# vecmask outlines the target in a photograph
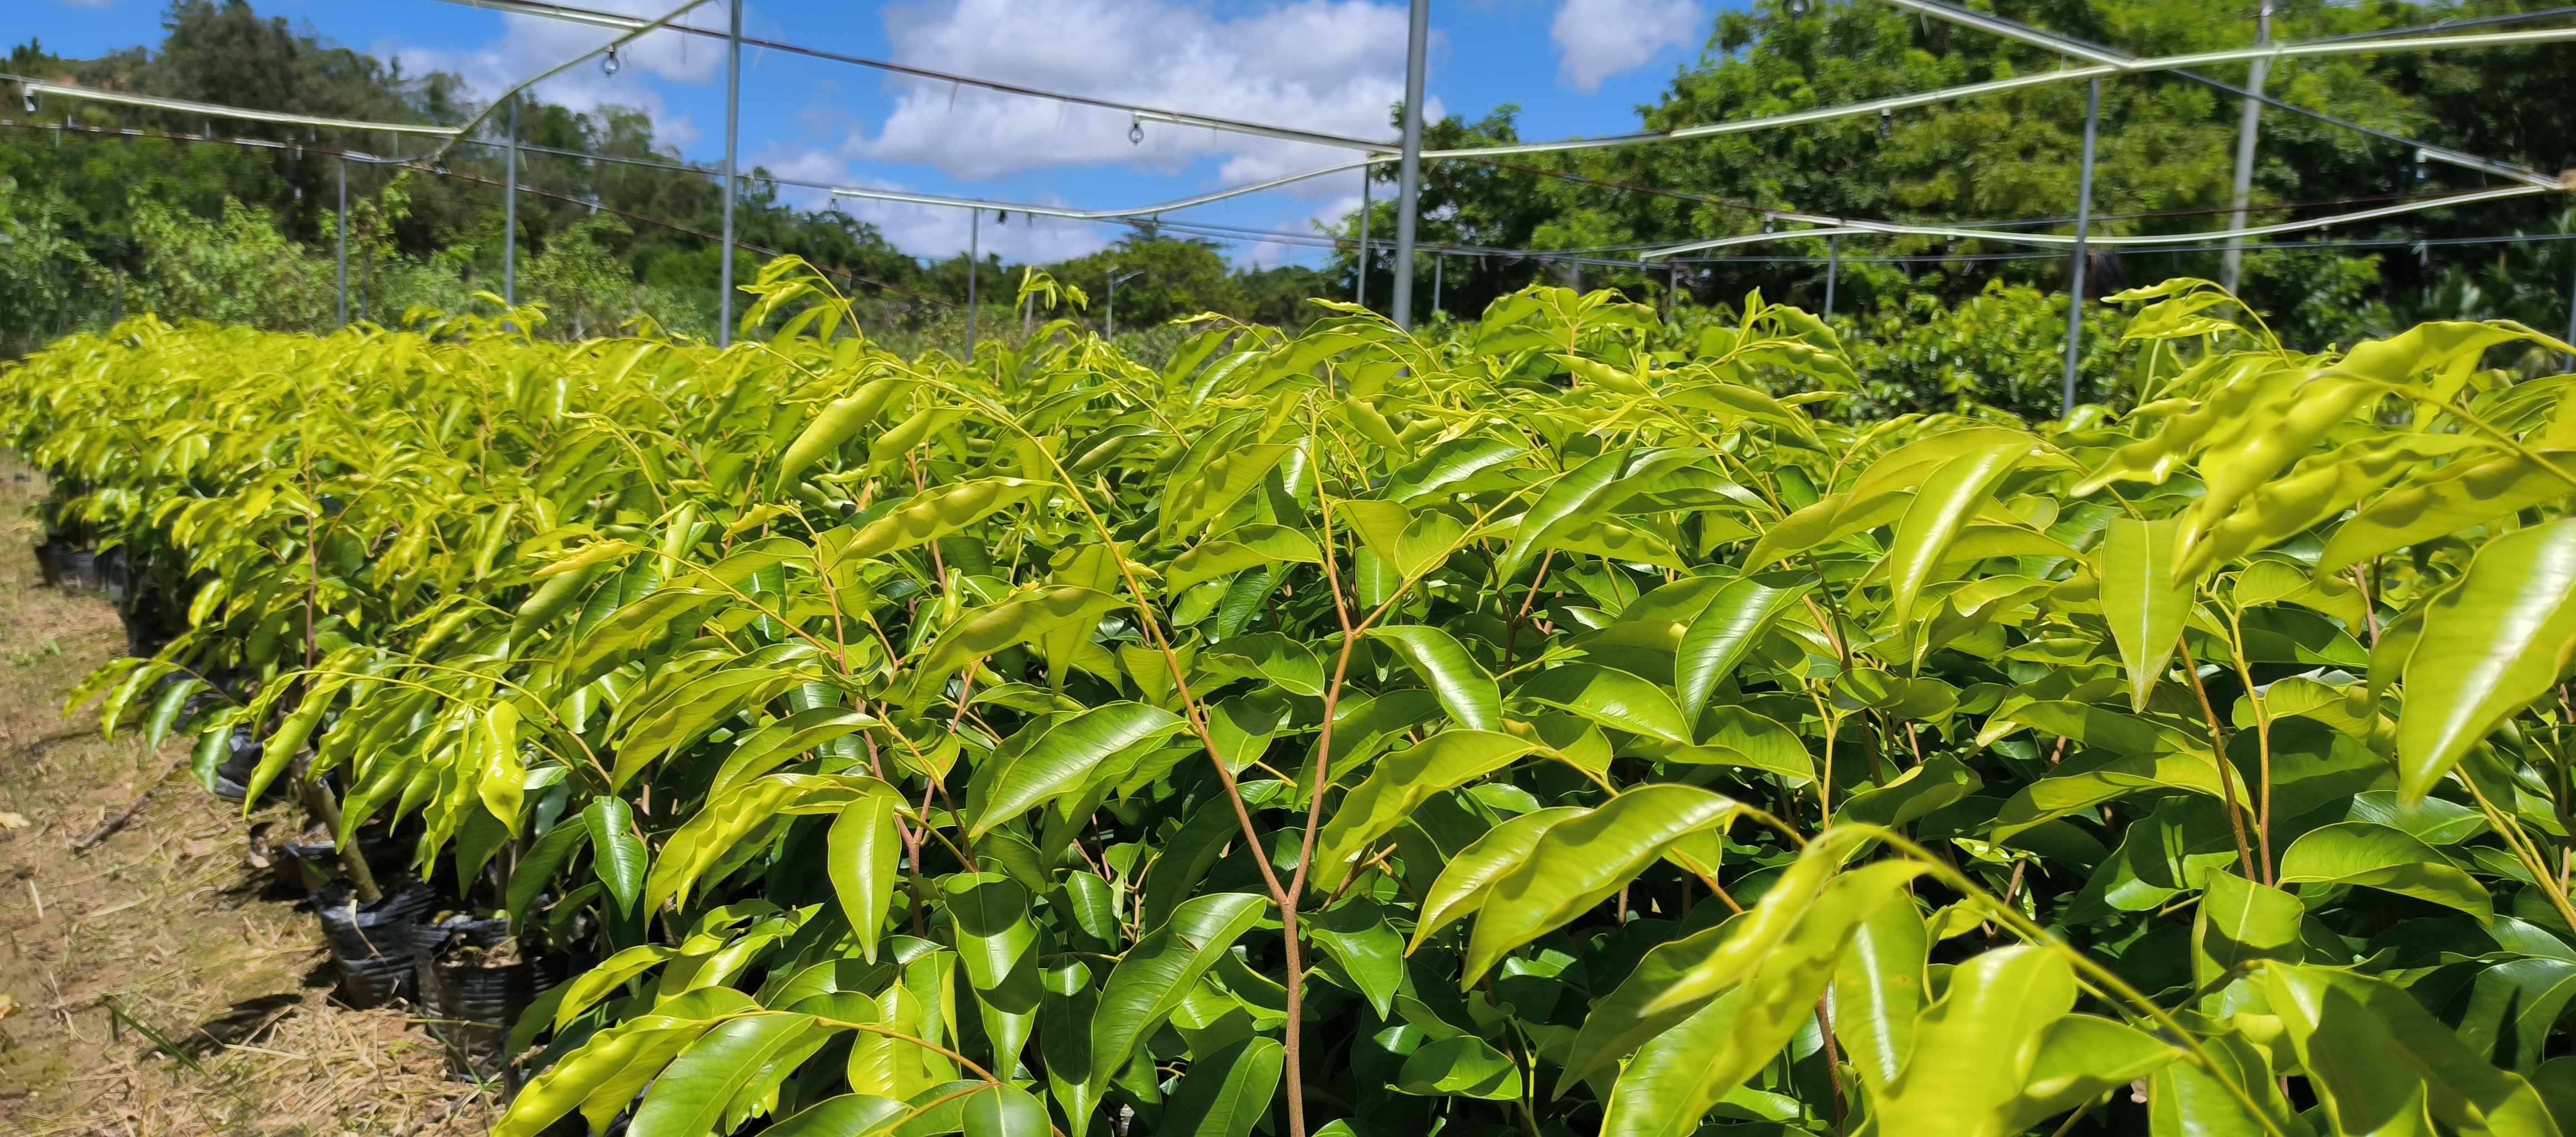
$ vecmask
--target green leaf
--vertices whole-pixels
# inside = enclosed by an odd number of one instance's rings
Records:
[[[764,1137],[862,1137],[891,1128],[911,1112],[902,1102],[889,1098],[860,1094],[845,1094],[822,1100],[781,1120],[763,1131]]]
[[[2025,1131],[2050,1118],[2156,1073],[2179,1058],[2181,1052],[2142,1030],[2090,1015],[2069,1015],[2048,1026],[2019,1098],[2003,1117],[2002,1132]]]
[[[2101,574],[2100,600],[2130,682],[2132,709],[2142,713],[2177,646],[2196,591],[2196,581],[2175,579],[2175,548],[2183,525],[2179,518],[2151,521],[2114,517],[2109,522],[2094,560]]]
[[[828,872],[835,894],[867,960],[874,963],[900,872],[902,845],[899,820],[901,803],[890,795],[867,795],[844,807],[829,830],[827,844]]]
[[[1899,625],[1911,619],[1914,602],[1963,526],[1990,497],[1995,486],[2031,452],[2035,439],[2003,438],[1975,447],[1947,460],[1924,480],[1898,523],[1881,566],[1894,588],[1889,613]]]
[[[1469,988],[1510,950],[1566,923],[1614,893],[1662,855],[1666,845],[1687,834],[1726,827],[1743,808],[1730,798],[1686,785],[1661,784],[1631,789],[1584,816],[1559,823],[1542,833],[1526,861],[1496,878],[1471,930],[1461,983]]]
[[[1128,950],[1110,973],[1091,1023],[1091,1084],[1103,1087],[1145,1040],[1180,1007],[1200,979],[1243,932],[1260,920],[1269,903],[1265,898],[1248,893],[1212,893],[1182,901],[1169,920]]]
[[[1311,869],[1311,885],[1330,893],[1346,880],[1353,865],[1373,844],[1412,814],[1428,796],[1453,788],[1506,766],[1536,749],[1530,742],[1502,733],[1453,729],[1434,734],[1428,740],[1378,761],[1361,784],[1346,796],[1319,833]]]
[[[1429,1042],[1406,1058],[1392,1087],[1402,1093],[1425,1096],[1448,1096],[1507,1101],[1520,1097],[1523,1079],[1517,1066],[1506,1056],[1476,1037],[1462,1036]]]
[[[1918,1014],[1928,998],[1925,979],[1929,938],[1920,914],[1911,902],[1882,904],[1857,926],[1842,953],[1833,978],[1832,1026],[1845,1054],[1872,1096],[1884,1094],[1897,1078],[1913,1048]]]
[[[1194,1060],[1164,1109],[1157,1131],[1206,1137],[1247,1137],[1269,1110],[1284,1068],[1284,1047],[1276,1040],[1257,1036]]]
[[[1052,1129],[1045,1107],[1037,1098],[1015,1085],[995,1083],[968,1096],[961,1103],[962,1132],[968,1137],[1046,1137]]]
[[[1916,1026],[1913,1051],[1903,1070],[1877,1103],[1877,1118],[1888,1133],[2004,1134],[2007,1114],[2035,1067],[2048,1029],[2074,1007],[2077,983],[2067,960],[2044,948],[2016,945],[1975,956],[1952,970],[1946,994],[1923,1013]]]
[[[825,405],[789,445],[779,460],[773,483],[780,488],[791,484],[816,461],[838,449],[864,427],[874,422],[897,396],[908,393],[916,383],[883,376],[863,384],[849,396]]]
[[[842,706],[820,706],[798,711],[742,737],[725,758],[708,790],[709,794],[721,794],[766,773],[823,744],[878,723],[874,718]]]
[[[1042,731],[1037,739],[1003,761],[968,835],[975,839],[1052,799],[1081,789],[1101,764],[1121,754],[1159,743],[1186,728],[1186,723],[1174,713],[1138,702],[1111,702],[1048,725],[1031,728]]]
[[[1502,726],[1499,688],[1491,675],[1469,655],[1456,638],[1438,627],[1423,625],[1402,625],[1373,628],[1366,634],[1395,648],[1398,655],[1420,675],[1452,719],[1463,726],[1480,731],[1500,731]]]
[[[1164,595],[1176,597],[1196,585],[1261,565],[1284,563],[1320,563],[1321,554],[1314,542],[1303,534],[1283,526],[1256,524],[1233,529],[1225,539],[1207,541],[1179,555],[1165,574]]]
[[[2405,707],[2398,728],[2399,791],[2404,801],[2420,800],[2473,747],[2510,716],[2550,690],[2576,652],[2576,518],[2519,530],[2486,543],[2457,585],[2432,601],[2426,611],[2422,636],[2404,668]]]
[[[934,680],[946,679],[975,659],[991,656],[1005,648],[1026,643],[1062,629],[1086,629],[1106,612],[1124,606],[1119,598],[1093,589],[1075,586],[1040,587],[986,608],[970,611],[944,631],[914,672],[917,690]]]
[[[560,824],[533,844],[512,868],[504,905],[511,913],[523,915],[580,841],[587,835],[587,825]]]
[[[1694,740],[1687,720],[1670,695],[1648,681],[1630,673],[1593,664],[1575,663],[1540,671],[1514,689],[1514,697],[1562,709],[1615,729],[1640,734],[1678,745],[1690,745]]]
[[[1594,1001],[1571,1047],[1554,1095],[1561,1099],[1568,1089],[1704,1008],[1712,996],[1700,996],[1654,1012],[1647,1007],[1738,929],[1742,915],[1713,927],[1650,949],[1621,983],[1607,996]]]
[[[1837,822],[1861,822],[1893,828],[1907,824],[1969,796],[1984,785],[1981,778],[1953,754],[1940,754],[1918,765],[1884,785],[1862,789],[1846,800],[1836,812]]]
[[[1484,903],[1495,880],[1524,863],[1548,828],[1590,812],[1586,807],[1560,806],[1545,808],[1504,821],[1484,833],[1449,860],[1423,898],[1408,954],[1439,930],[1477,910]]]
[[[1730,990],[1647,1042],[1621,1071],[1605,1108],[1599,1137],[1690,1137],[1730,1087],[1711,1085],[1709,1056],[1732,1033],[1738,1014],[1738,994]]]
[[[2261,960],[2296,961],[2304,954],[2300,939],[2305,907],[2291,894],[2226,873],[2211,873],[2193,925],[2193,982],[2204,987],[2216,982],[2229,971]]]
[[[770,1012],[725,1020],[699,1038],[654,1080],[627,1131],[635,1137],[702,1137],[716,1126],[735,1093],[754,1078],[771,1056],[804,1034],[813,1021],[810,1015]]]
[[[603,794],[584,808],[582,821],[592,845],[595,870],[622,912],[631,912],[645,880],[650,859],[648,849],[636,834],[630,806],[623,799]]]
[[[2283,884],[2312,882],[2364,886],[2413,897],[2465,911],[2483,922],[2493,917],[2493,899],[2475,879],[2449,863],[2439,852],[2401,829],[2366,821],[2348,821],[2323,826],[2301,835],[2282,855],[2279,879]]]
[[[928,544],[966,529],[1001,509],[1039,499],[1055,488],[1052,483],[1010,478],[980,478],[922,491],[861,527],[837,556],[847,559],[866,559]]]
[[[2315,1086],[2333,1131],[2341,1133],[2424,1131],[2423,1118],[2451,1132],[2472,1131],[2520,1137],[2554,1137],[2560,1131],[2532,1086],[2520,1076],[2494,1068],[2398,985],[2353,973],[2292,965],[2274,965],[2262,971],[2263,985],[2271,1007]]]
[[[1392,998],[1404,981],[1406,947],[1403,936],[1388,923],[1385,912],[1375,901],[1364,896],[1350,899],[1324,911],[1301,917],[1299,929],[1341,967],[1368,1000],[1380,1019],[1389,1018]]]
[[[578,1108],[592,1121],[594,1131],[603,1128],[610,1116],[626,1111],[636,1090],[663,1070],[673,1057],[716,1024],[679,1020],[650,1014],[598,1032],[580,1047],[537,1075],[515,1096],[506,1115],[493,1127],[493,1137],[535,1137]],[[626,1091],[601,1109],[593,1102],[614,1095],[621,1086]]]
[[[2556,471],[2576,471],[2576,452],[2554,450],[2541,453],[2548,466],[2517,453],[2459,460],[2362,506],[2328,541],[2315,566],[2319,576],[2332,576],[2383,554],[2430,541],[2514,515],[2526,509],[2564,498],[2576,489]]]
[[[1198,532],[1252,491],[1269,473],[1299,448],[1288,444],[1258,443],[1231,447],[1225,454],[1208,462],[1188,484],[1169,488],[1161,505],[1161,531],[1168,541]]]
[[[1716,689],[1744,658],[1779,615],[1797,606],[1817,581],[1812,574],[1770,573],[1741,578],[1725,585],[1683,632],[1675,656],[1675,672],[1680,708],[1686,715],[1696,715]]]

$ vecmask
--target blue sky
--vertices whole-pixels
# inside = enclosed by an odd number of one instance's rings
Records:
[[[746,34],[1039,87],[1349,135],[1388,136],[1386,110],[1401,94],[1406,12],[1400,3],[1359,0],[914,0],[902,3],[746,0]],[[1148,124],[1143,144],[1131,144],[1124,114],[893,78],[871,69],[745,50],[741,154],[787,177],[1098,209],[1163,201],[1340,161],[1342,151]],[[1524,138],[1629,131],[1678,66],[1697,56],[1720,0],[1433,0],[1427,103],[1434,112],[1479,117],[1501,103],[1519,104]],[[611,38],[609,31],[430,0],[252,0],[262,15],[282,15],[332,39],[420,69],[454,70],[484,95]],[[636,46],[614,78],[586,64],[540,87],[541,97],[579,107],[611,102],[644,107],[691,158],[719,158],[723,124],[722,44],[668,33]],[[54,52],[78,57],[160,40],[162,0],[14,0],[0,33],[11,44],[36,36]],[[1229,225],[1301,232],[1356,205],[1359,185],[1354,173],[1173,215]],[[1014,217],[1000,227],[986,214],[982,248],[1014,258],[1052,259],[1097,249],[1126,232],[1118,225]],[[916,256],[952,255],[967,242],[961,210],[846,202]],[[1247,263],[1313,262],[1314,249],[1245,242],[1232,251]],[[658,16],[680,0],[587,0],[586,6]],[[690,18],[721,28],[723,7],[709,3]]]

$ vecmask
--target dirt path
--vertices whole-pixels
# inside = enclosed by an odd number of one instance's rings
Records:
[[[106,598],[43,587],[32,553],[38,530],[26,508],[43,490],[24,464],[0,457],[0,1131],[21,1135],[110,1134],[126,1137],[203,1134],[315,1137],[483,1133],[489,1126],[488,1096],[446,1078],[437,1045],[398,1008],[358,1012],[332,1002],[329,965],[313,915],[297,908],[301,890],[254,866],[240,808],[210,796],[184,773],[180,742],[151,753],[132,731],[103,741],[90,714],[62,717],[61,701],[89,670],[124,650],[124,635]],[[136,805],[126,824],[82,852],[72,847]]]

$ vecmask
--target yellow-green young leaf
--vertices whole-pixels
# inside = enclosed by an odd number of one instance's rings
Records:
[[[1811,1022],[1855,930],[1881,907],[1902,906],[1911,912],[1913,900],[1899,891],[1925,868],[1910,861],[1881,861],[1841,874],[1819,891],[1794,928],[1780,940],[1731,996],[1735,1011],[1731,1027],[1713,1048],[1703,1050],[1690,1105],[1701,1113],[1771,1061]]]
[[[2422,434],[2360,439],[2306,461],[2290,474],[2260,487],[2232,512],[2218,520],[2177,570],[2183,576],[2196,576],[2215,567],[2296,536],[2342,514],[2363,497],[2382,488],[2425,460],[2487,445],[2470,436]]]
[[[804,675],[782,669],[762,667],[729,667],[694,678],[654,703],[628,715],[621,715],[611,776],[612,789],[621,789],[660,757],[677,752],[700,739],[745,707],[757,706],[805,682]]]
[[[541,629],[574,605],[581,597],[601,567],[595,563],[566,570],[547,579],[517,610],[508,637],[513,646],[525,644]]]
[[[1464,726],[1478,731],[1498,731],[1503,728],[1499,689],[1494,679],[1449,632],[1429,625],[1401,625],[1372,628],[1367,635],[1394,648],[1432,690],[1452,719]]]
[[[1724,926],[1733,930],[1649,1003],[1648,1011],[1667,1010],[1726,991],[1754,971],[1785,936],[1799,924],[1819,893],[1834,876],[1843,857],[1843,844],[1823,839],[1811,841],[1741,920],[1729,920]]]
[[[827,742],[878,724],[876,719],[846,707],[826,705],[798,711],[740,738],[725,757],[707,793],[717,796],[761,776]]]
[[[1894,589],[1889,614],[1900,625],[1911,619],[1915,599],[1944,558],[1950,544],[1980,505],[1990,499],[1994,487],[2029,454],[2034,440],[2008,437],[1966,451],[1946,461],[1923,481],[1897,525],[1882,564]]]
[[[2263,991],[2318,1093],[2335,1133],[2425,1132],[2427,1116],[2441,1131],[2486,1133],[2502,1137],[2557,1137],[2561,1130],[2528,1080],[2490,1064],[2399,986],[2352,972],[2277,964],[2262,971]]]
[[[552,1020],[552,1029],[561,1030],[607,995],[621,987],[630,979],[679,955],[678,949],[648,944],[623,949],[569,982],[563,997],[557,1002]]]
[[[874,963],[900,873],[901,838],[898,823],[900,803],[890,795],[869,795],[844,807],[829,830],[827,845],[828,871],[835,894],[868,962]]]
[[[722,861],[734,845],[779,814],[835,813],[864,798],[883,795],[900,797],[889,785],[866,777],[777,774],[757,780],[703,806],[666,840],[647,879],[643,897],[646,911],[659,910],[666,899],[686,900],[691,885]]]
[[[2362,506],[2328,541],[2315,569],[2320,576],[2335,574],[2380,555],[2511,516],[2527,508],[2566,497],[2576,489],[2561,472],[2576,474],[2576,451],[2541,451],[2538,462],[2519,453],[2460,459]]]
[[[1550,483],[1520,520],[1516,538],[1497,564],[1496,579],[1507,581],[1530,561],[1533,552],[1552,530],[1598,505],[1600,497],[1623,474],[1631,455],[1625,451],[1613,451],[1594,456]]]
[[[813,1020],[809,1015],[773,1012],[752,1014],[724,1021],[692,1043],[652,1084],[627,1131],[637,1137],[702,1137],[717,1125],[736,1092],[753,1079],[776,1053],[807,1031]]]
[[[1540,809],[1505,821],[1486,832],[1447,862],[1423,899],[1408,954],[1441,929],[1481,908],[1495,879],[1523,863],[1548,829],[1589,812],[1585,807],[1559,806]]]
[[[2188,564],[2213,528],[2241,508],[2249,496],[2302,457],[2333,428],[2350,420],[2358,409],[2382,393],[2376,386],[2351,380],[2328,370],[2288,389],[2230,425],[2237,428],[2231,436],[2215,440],[2197,463],[2206,491],[2183,512],[2184,524],[2177,547]]]
[[[838,449],[864,427],[874,422],[894,398],[909,391],[915,383],[889,377],[870,380],[849,396],[827,404],[787,447],[780,460],[772,485],[782,488],[793,483],[805,470],[826,455]]]
[[[2281,1133],[2298,1134],[2306,1130],[2291,1119],[2294,1113],[2271,1075],[2267,1052],[2231,1029],[2200,1040],[2220,1073],[2214,1076],[2192,1063],[2177,1061],[2163,1066],[2149,1078],[2149,1131],[2152,1137],[2268,1137]],[[2246,1111],[2229,1087],[2248,1092],[2270,1114],[2270,1126]]]
[[[1128,1064],[1129,1055],[1174,1013],[1234,940],[1260,920],[1269,903],[1264,897],[1243,893],[1212,893],[1181,902],[1168,921],[1131,947],[1110,972],[1090,1024],[1092,1085],[1103,1086]]]
[[[343,680],[325,679],[311,685],[294,711],[282,720],[277,730],[264,740],[261,758],[247,784],[244,805],[245,814],[284,771],[289,761],[299,752],[320,722],[322,715],[335,700],[344,684]]]
[[[1174,713],[1138,702],[1114,702],[1091,708],[1059,722],[1034,728],[1043,731],[1035,741],[1002,759],[968,834],[976,839],[1055,797],[1081,790],[1100,763],[1137,748],[1151,746],[1184,729],[1187,723]]]
[[[1833,978],[1832,1027],[1848,1060],[1873,1095],[1885,1093],[1912,1052],[1916,1019],[1928,995],[1925,983],[1929,938],[1922,917],[1912,902],[1882,904],[1855,929],[1838,962]]]
[[[648,1016],[602,1030],[582,1046],[533,1078],[512,1101],[506,1115],[492,1128],[493,1137],[536,1137],[559,1119],[584,1105],[605,1085],[643,1067],[639,1083],[659,1072],[679,1051],[715,1025],[707,1022],[675,1023],[661,1016]],[[621,1099],[609,1113],[624,1112],[627,1102]],[[608,1116],[591,1117],[596,1132]]]
[[[2044,948],[2016,945],[1979,955],[1953,968],[1945,995],[1918,1019],[1913,1050],[1902,1072],[1877,1102],[1877,1119],[1885,1132],[1955,1135],[1959,1137],[2001,1137],[2009,1131],[2010,1108],[2034,1068],[2047,1029],[2072,1009],[2077,989],[2072,967],[2064,958]]]
[[[2404,669],[2405,703],[2397,734],[2400,795],[2406,801],[2421,800],[2462,757],[2507,718],[2550,690],[2576,651],[2576,518],[2528,528],[2490,541],[2479,552],[2463,578],[2426,608],[2422,635]]]
[[[922,491],[859,529],[838,556],[844,559],[863,559],[920,546],[961,531],[1000,510],[1038,498],[1053,488],[1053,483],[998,477],[976,479]]]
[[[764,1137],[864,1137],[893,1127],[913,1112],[903,1103],[890,1098],[854,1093],[825,1099],[782,1120],[763,1131]]]
[[[1311,870],[1313,887],[1329,892],[1342,885],[1355,861],[1375,842],[1402,822],[1431,795],[1449,790],[1508,765],[1535,750],[1534,744],[1504,733],[1450,729],[1377,762],[1361,785],[1348,793],[1319,833]]]
[[[1744,577],[1725,584],[1682,634],[1675,655],[1675,685],[1679,695],[1679,709],[1687,716],[1697,716],[1717,687],[1750,652],[1761,635],[1781,613],[1795,607],[1817,581],[1813,574],[1771,573]]]
[[[970,662],[1015,645],[1032,641],[1061,629],[1085,629],[1102,615],[1123,605],[1117,597],[1089,588],[1074,586],[1054,586],[1035,589],[986,608],[970,611],[944,632],[914,674],[915,684],[926,685],[950,676]]]
[[[514,838],[518,834],[521,809],[524,802],[527,771],[518,749],[518,710],[514,703],[505,702],[493,705],[480,717],[481,743],[484,748],[484,765],[476,785],[478,797],[486,808]]]
[[[1543,834],[1524,863],[1498,877],[1475,919],[1465,959],[1462,988],[1468,988],[1513,949],[1570,921],[1612,894],[1663,854],[1664,847],[1679,836],[1726,826],[1743,808],[1730,798],[1693,787],[1668,783],[1644,786],[1622,794],[1584,816],[1558,824]]]
[[[1301,533],[1283,526],[1259,524],[1238,527],[1221,539],[1207,541],[1179,555],[1165,574],[1164,594],[1174,598],[1198,584],[1261,565],[1277,563],[1320,563],[1320,552],[1314,542]]]
[[[1569,1051],[1553,1097],[1562,1098],[1568,1089],[1691,1016],[1709,1004],[1707,995],[1657,1010],[1647,1009],[1677,980],[1723,942],[1748,917],[1739,915],[1706,930],[1651,948],[1629,974],[1608,996],[1594,1001]]]
[[[2155,1073],[2180,1058],[2180,1051],[2143,1031],[2108,1019],[2085,1015],[2068,1015],[2047,1028],[2023,1089],[2004,1120],[2003,1132],[2023,1132],[2054,1116]]]
[[[1883,786],[1868,787],[1853,794],[1836,812],[1837,822],[1859,822],[1891,827],[1904,825],[1960,800],[1982,788],[1982,779],[1954,754],[1942,754],[1926,760]]]
[[[1689,1137],[1731,1086],[1712,1086],[1709,1056],[1732,1033],[1738,1016],[1739,993],[1730,990],[1645,1043],[1620,1072],[1605,1109],[1599,1137]]]
[[[1686,747],[1695,741],[1688,721],[1671,696],[1655,684],[1628,672],[1594,664],[1574,663],[1539,671],[1513,690],[1514,697],[1562,709],[1612,728]]]
[[[928,439],[967,417],[969,412],[965,408],[929,406],[918,409],[882,434],[870,445],[867,466],[870,471],[881,472],[901,464],[908,455]]]
[[[2180,519],[2144,521],[2118,516],[2109,521],[2094,560],[2101,577],[2099,592],[2102,608],[2129,678],[2133,710],[2143,712],[2178,643],[2196,591],[2196,576],[2176,578],[2175,551],[2182,523]]]
[[[2279,879],[2283,884],[2314,883],[2357,885],[2410,896],[2464,911],[2484,922],[2493,917],[2493,901],[2485,888],[2430,846],[2401,829],[2368,821],[2347,821],[2324,826],[2303,834],[2282,854]]]
[[[643,841],[637,834],[630,805],[620,798],[603,794],[583,809],[582,829],[586,831],[593,849],[594,871],[610,895],[618,902],[621,912],[631,913],[646,877],[650,855]]]
[[[1278,443],[1257,443],[1230,448],[1224,455],[1208,462],[1188,485],[1168,487],[1161,509],[1161,532],[1168,541],[1193,534],[1224,513],[1258,485],[1272,470],[1298,450],[1296,446]]]
[[[1284,1047],[1269,1037],[1256,1037],[1194,1060],[1166,1105],[1157,1131],[1211,1137],[1247,1137],[1271,1106],[1284,1066]]]

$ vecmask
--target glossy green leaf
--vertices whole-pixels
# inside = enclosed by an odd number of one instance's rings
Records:
[[[1247,1137],[1270,1109],[1279,1084],[1284,1063],[1284,1049],[1278,1041],[1265,1037],[1255,1037],[1194,1060],[1165,1107],[1160,1131],[1193,1134],[1202,1137]]]
[[[968,832],[977,838],[1048,800],[1080,789],[1100,764],[1134,748],[1149,747],[1186,729],[1185,721],[1171,712],[1142,703],[1113,701],[1044,727],[1041,737],[1014,753],[996,773],[980,814]]]
[[[1418,948],[1433,934],[1476,911],[1484,903],[1495,880],[1524,863],[1548,829],[1589,812],[1582,807],[1561,806],[1542,809],[1504,821],[1484,833],[1447,862],[1422,901],[1408,953]]]
[[[1561,925],[1612,894],[1660,856],[1666,844],[1690,833],[1726,827],[1742,809],[1734,800],[1689,786],[1665,784],[1632,789],[1585,815],[1554,825],[1541,834],[1526,860],[1496,878],[1483,905],[1477,910],[1466,953],[1462,985],[1469,985],[1497,964],[1505,953]]]
[[[2143,521],[2117,516],[2109,521],[2095,559],[2101,573],[2101,604],[2129,679],[2132,710],[2143,712],[2179,641],[2196,592],[2195,577],[2177,577],[2175,552],[2183,523],[2178,519]]]
[[[2488,542],[2457,586],[2435,599],[2426,611],[2422,636],[2404,669],[2406,700],[2397,738],[2401,797],[2410,801],[2420,799],[2473,747],[2507,717],[2551,689],[2576,651],[2576,519],[2531,527]]]
[[[844,807],[829,829],[827,850],[828,872],[834,892],[866,958],[874,963],[899,876],[903,848],[900,831],[900,803],[890,795],[867,795]]]
[[[2285,884],[2310,882],[2364,886],[2414,897],[2467,912],[2483,921],[2493,916],[2493,902],[2486,889],[2428,845],[2402,830],[2367,821],[2349,821],[2323,826],[2300,836],[2282,855],[2279,880]]]
[[[583,810],[582,821],[590,841],[595,864],[609,894],[617,900],[621,911],[631,912],[646,879],[650,857],[644,842],[637,836],[631,808],[622,798],[604,796],[596,798]]]
[[[1675,676],[1680,708],[1686,715],[1696,715],[1717,688],[1751,652],[1756,641],[1779,615],[1796,607],[1815,583],[1808,574],[1771,573],[1741,578],[1725,585],[1682,633],[1675,655]]]
[[[1400,625],[1370,629],[1369,637],[1390,646],[1418,674],[1439,699],[1444,710],[1460,725],[1478,731],[1497,731],[1503,729],[1499,689],[1491,675],[1471,657],[1454,636],[1436,627],[1424,625]]]
[[[1099,1087],[1126,1065],[1127,1057],[1176,1011],[1198,981],[1241,934],[1259,920],[1269,904],[1265,898],[1245,893],[1212,893],[1181,902],[1168,921],[1129,949],[1109,974],[1090,1028],[1092,1084]]]
[[[2011,1107],[2035,1068],[2049,1029],[2073,1007],[2077,990],[2073,970],[2064,958],[2043,948],[2015,945],[1978,955],[1953,969],[1946,994],[1924,1011],[1916,1025],[1913,1050],[1902,1071],[1877,1102],[1877,1116],[1889,1132],[2000,1135],[2006,1133]]]
[[[1311,874],[1313,885],[1328,892],[1340,885],[1368,847],[1399,825],[1430,795],[1454,788],[1506,766],[1536,749],[1531,743],[1507,734],[1468,730],[1448,730],[1379,761],[1360,785],[1346,796],[1318,834]]]
[[[1513,697],[1572,712],[1608,727],[1687,746],[1694,741],[1689,724],[1669,694],[1646,680],[1624,671],[1598,665],[1575,663],[1540,671],[1514,688]]]

